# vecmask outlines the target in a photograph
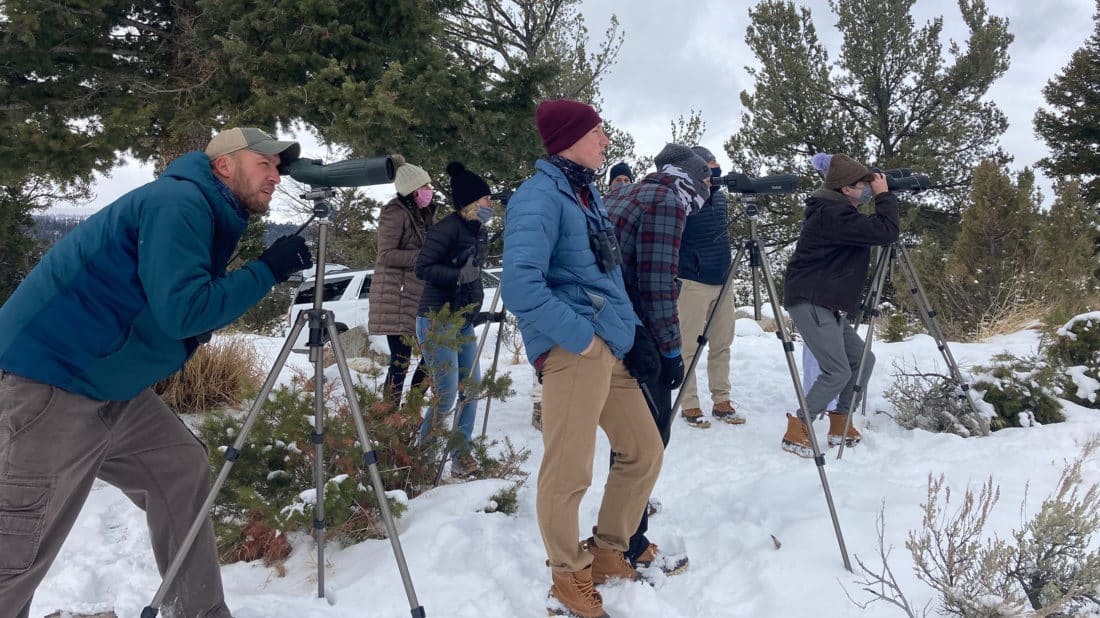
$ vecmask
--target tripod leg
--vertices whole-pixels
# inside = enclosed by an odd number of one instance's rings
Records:
[[[168,588],[175,579],[216,499],[238,458],[252,428],[262,408],[275,384],[299,334],[308,320],[306,312],[301,312],[283,345],[274,364],[250,408],[243,425],[233,445],[227,448],[224,455],[225,461],[201,508],[201,512],[197,515],[165,572],[162,582],[149,605],[144,608],[141,614],[141,618],[153,618],[157,615],[167,593]]]
[[[504,324],[503,319],[499,324],[498,331],[493,358],[489,371],[486,375],[491,375],[495,378],[498,365],[499,354],[501,347]],[[485,416],[484,414],[483,423],[480,436],[484,438],[486,434],[492,398],[487,396],[486,401]],[[489,330],[487,325],[486,330]]]
[[[382,479],[377,465],[378,455],[370,438],[359,405],[342,346],[339,340],[332,311],[325,311],[325,324],[353,419],[364,452],[363,463],[369,470],[373,491],[379,506],[383,521],[398,567],[409,603],[413,618],[422,618],[426,615],[424,609],[419,605],[395,524],[387,499]]]
[[[845,568],[851,573],[852,569],[826,474],[824,470],[825,459],[820,449],[813,429],[807,402],[802,388],[798,370],[793,354],[794,344],[783,319],[773,278],[764,248],[756,240],[756,216],[750,216],[750,226],[751,240],[756,250],[760,252],[760,263],[777,326],[777,334],[783,343],[783,347],[790,375],[800,407],[802,419],[807,427],[807,432],[815,455],[814,459],[825,496]]]
[[[852,398],[845,419],[845,424],[838,450],[837,459],[841,459],[846,445],[848,432],[851,425],[851,419],[857,402],[861,400],[866,404],[866,393],[863,387],[864,379],[867,369],[867,359],[870,354],[874,333],[875,323],[880,314],[879,306],[885,285],[889,278],[890,263],[890,257],[893,251],[893,247],[879,251],[879,258],[872,278],[871,295],[865,302],[862,313],[867,316],[867,329]]]
[[[973,399],[969,384],[964,380],[936,317],[936,313],[927,297],[913,264],[904,245],[898,244],[898,258],[901,271],[918,306],[919,313],[929,334],[936,342],[937,346],[961,392],[959,399],[965,398],[974,416],[974,422],[972,428],[984,436],[989,435],[989,426],[988,419],[984,418]]]

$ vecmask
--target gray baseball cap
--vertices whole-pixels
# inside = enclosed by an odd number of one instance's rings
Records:
[[[261,154],[269,155],[274,154],[280,155],[281,164],[287,164],[300,157],[300,146],[297,142],[276,140],[260,129],[247,127],[226,129],[220,132],[211,140],[206,148],[205,153],[211,161],[221,156],[245,149]]]

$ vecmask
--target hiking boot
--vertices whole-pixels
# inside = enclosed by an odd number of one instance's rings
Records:
[[[701,409],[697,408],[687,408],[682,411],[681,415],[686,422],[691,426],[702,429],[709,428],[711,424],[703,415]]]
[[[845,425],[847,421],[848,414],[828,413],[830,424],[828,435],[828,445],[831,447],[840,445],[843,440],[846,447],[853,447],[861,441],[861,435],[854,426],[854,422],[848,425],[847,433],[845,437]]]
[[[542,416],[541,401],[537,401],[532,404],[533,405],[531,421],[532,426],[537,430],[541,432],[542,430]]]
[[[651,517],[661,511],[663,507],[661,502],[657,499],[653,498],[650,498],[647,503],[646,512],[647,517]]]
[[[479,471],[479,466],[476,460],[469,454],[460,455],[457,459],[452,460],[450,472],[452,478],[471,478],[477,475]]]
[[[747,418],[743,415],[739,414],[733,406],[731,402],[727,400],[715,404],[712,409],[712,416],[727,423],[737,425],[746,423]]]
[[[614,579],[620,579],[628,581],[636,581],[642,577],[626,559],[622,551],[597,547],[594,537],[589,537],[583,544],[587,550],[593,554],[594,558],[591,566],[592,574],[592,581],[596,584],[603,584]]]
[[[646,549],[638,557],[635,561],[637,567],[642,568],[657,567],[667,576],[672,576],[685,572],[688,568],[689,564],[689,560],[686,554],[678,554],[670,555],[662,553],[654,543],[650,543]]]
[[[547,610],[548,616],[568,616],[578,618],[610,618],[603,610],[602,597],[594,588],[591,566],[579,571],[572,572],[552,570],[552,585],[547,596]]]
[[[811,458],[815,455],[806,426],[799,417],[787,413],[788,427],[782,439],[781,445],[783,450],[805,458]]]

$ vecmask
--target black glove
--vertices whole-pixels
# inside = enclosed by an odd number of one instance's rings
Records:
[[[293,273],[313,266],[312,256],[302,236],[290,235],[279,238],[259,256],[259,260],[265,263],[270,269],[278,283],[286,282]]]
[[[505,317],[505,311],[495,312],[488,312],[482,311],[475,314],[473,321],[473,325],[480,325],[489,322],[495,322],[499,323],[504,321]]]
[[[465,284],[477,281],[480,277],[480,267],[475,264],[475,260],[473,254],[467,258],[465,263],[460,269],[457,281],[458,284]]]
[[[660,360],[660,380],[663,385],[670,390],[676,389],[680,387],[684,380],[684,364],[681,354],[672,357],[662,356]]]
[[[661,369],[661,358],[654,339],[644,327],[639,325],[636,328],[633,346],[624,357],[623,362],[630,374],[639,381],[645,383],[651,382],[657,378]]]
[[[451,261],[452,265],[457,266],[463,266],[473,255],[475,251],[475,245],[471,245],[466,247],[455,256]]]

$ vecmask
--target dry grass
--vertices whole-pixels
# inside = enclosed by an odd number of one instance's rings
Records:
[[[1011,334],[1025,329],[1041,327],[1043,316],[1047,315],[1053,308],[1050,303],[1044,300],[1031,300],[1031,301],[1007,303],[989,308],[978,325],[975,340],[984,341],[994,336]]]
[[[203,413],[222,407],[235,407],[240,405],[245,398],[257,391],[263,377],[263,372],[258,355],[246,338],[238,336],[218,338],[200,347],[182,370],[155,385],[153,390],[177,413]]]

